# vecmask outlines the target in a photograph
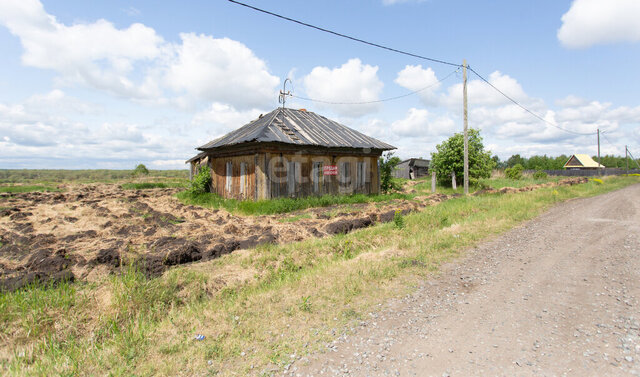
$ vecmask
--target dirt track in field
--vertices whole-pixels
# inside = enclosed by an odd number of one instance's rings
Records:
[[[223,210],[214,210],[184,205],[174,196],[178,189],[124,190],[117,184],[62,185],[63,192],[38,192],[14,194],[0,193],[0,290],[13,290],[35,282],[55,283],[64,280],[95,280],[118,269],[121,265],[134,262],[149,276],[157,276],[171,266],[213,259],[240,249],[246,249],[269,243],[285,243],[348,232],[378,223],[391,221],[397,209],[404,214],[447,200],[451,196],[436,194],[406,200],[316,208],[285,215],[265,216],[238,216]],[[504,188],[497,191],[503,193],[532,190],[539,187],[556,185],[549,183],[520,189]],[[558,183],[563,185],[581,183],[586,180],[573,178]]]
[[[605,376],[639,375],[640,368],[640,185],[636,185],[597,197],[574,200],[561,204],[534,220],[470,251],[465,258],[444,267],[439,277],[425,281],[414,295],[389,302],[380,312],[370,313],[353,335],[341,337],[327,346],[327,353],[296,361],[285,374],[308,376]]]

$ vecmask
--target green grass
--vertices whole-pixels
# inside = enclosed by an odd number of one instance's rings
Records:
[[[127,190],[141,190],[145,189],[166,188],[183,188],[187,187],[188,183],[187,181],[177,182],[151,182],[131,183],[127,183],[121,184],[121,188]]]
[[[110,183],[120,181],[124,179],[131,179],[133,170],[108,170],[104,169],[78,170],[50,169],[0,169],[0,183],[59,183],[88,183],[101,182]],[[147,178],[154,177],[165,179],[179,179],[184,180],[188,179],[189,170],[150,170]]]
[[[14,193],[37,192],[58,192],[62,190],[52,186],[36,185],[10,185],[8,186],[0,186],[0,192]]]
[[[249,215],[266,215],[286,213],[316,207],[326,207],[334,205],[340,205],[375,202],[382,202],[397,199],[411,199],[414,195],[396,193],[387,195],[370,195],[358,194],[346,196],[347,195],[327,195],[319,197],[291,198],[284,198],[269,200],[253,201],[247,200],[243,201],[232,199],[224,199],[216,194],[209,193],[201,194],[193,194],[184,190],[176,195],[184,204],[193,205],[216,209],[223,208],[229,211]]]
[[[388,222],[348,234],[281,245],[270,245],[240,253],[233,253],[212,261],[174,268],[159,278],[148,280],[133,268],[124,268],[121,273],[93,284],[62,285],[56,288],[35,288],[0,295],[0,319],[3,324],[0,349],[0,374],[7,375],[258,375],[266,368],[283,366],[289,362],[291,354],[303,355],[325,348],[325,344],[351,328],[389,298],[408,294],[419,280],[438,270],[439,266],[490,235],[499,233],[536,216],[556,203],[573,198],[593,196],[639,182],[637,177],[614,177],[604,179],[602,184],[591,182],[579,185],[548,188],[514,194],[459,197],[405,216],[402,228]],[[207,339],[199,342],[192,339],[196,333],[203,333]]]

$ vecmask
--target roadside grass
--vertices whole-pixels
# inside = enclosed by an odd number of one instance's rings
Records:
[[[16,193],[37,192],[59,192],[63,190],[53,186],[41,185],[7,185],[5,186],[0,186],[0,192],[11,193]]]
[[[479,190],[487,188],[498,189],[505,187],[512,187],[517,188],[552,182],[557,182],[562,179],[566,179],[568,177],[551,176],[540,179],[535,179],[530,175],[525,175],[521,180],[514,180],[506,178],[503,176],[494,177],[487,179],[480,179],[477,185],[471,185],[469,191],[472,193]],[[431,194],[431,178],[424,177],[419,179],[420,183],[416,184],[413,188],[421,194],[426,195]],[[449,195],[456,194],[463,194],[464,190],[463,186],[463,182],[459,182],[455,191],[452,187],[446,187],[437,185],[436,192]]]
[[[194,194],[184,190],[176,195],[184,204],[193,205],[216,209],[223,208],[230,212],[240,213],[246,215],[266,215],[286,213],[314,207],[326,207],[334,205],[339,205],[390,201],[396,199],[411,199],[414,195],[397,193],[386,195],[370,195],[358,194],[346,196],[332,195],[328,195],[317,197],[291,198],[282,198],[269,200],[251,201],[243,201],[232,199],[225,199],[214,193]]]
[[[394,226],[392,221],[348,234],[281,245],[271,245],[233,253],[212,261],[173,268],[158,279],[147,279],[133,268],[123,268],[121,273],[94,284],[76,284],[45,289],[34,288],[12,293],[0,293],[0,317],[4,326],[0,338],[0,374],[17,375],[248,375],[274,375],[292,361],[291,355],[302,355],[325,349],[326,342],[351,331],[361,321],[370,321],[370,314],[389,298],[408,294],[424,278],[437,271],[441,264],[458,256],[480,241],[536,216],[554,204],[572,198],[593,196],[640,182],[637,177],[609,177],[600,184],[591,181],[580,185],[546,188],[514,194],[493,194],[455,198],[403,217],[403,227]],[[196,333],[207,336],[202,342],[192,339]],[[44,317],[44,325],[34,323]]]

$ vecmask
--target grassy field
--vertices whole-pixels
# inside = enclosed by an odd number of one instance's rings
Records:
[[[0,169],[0,184],[7,183],[20,183],[24,184],[43,183],[91,183],[100,182],[111,183],[135,178],[132,174],[133,170],[108,170],[104,169],[82,170],[42,169]],[[188,170],[150,170],[148,176],[151,178],[174,179],[187,180],[189,174]]]
[[[389,297],[404,295],[446,261],[464,254],[466,248],[535,216],[556,203],[572,198],[592,196],[640,182],[637,177],[609,177],[598,183],[543,189],[515,194],[491,194],[456,198],[403,217],[401,222],[381,224],[344,235],[236,252],[212,261],[174,268],[158,279],[147,280],[132,267],[124,267],[120,274],[96,283],[64,284],[54,288],[33,288],[17,292],[0,294],[0,372],[9,375],[238,375],[272,375],[289,363],[292,355],[304,355],[324,348],[326,342],[347,331]],[[196,334],[206,335],[203,341],[193,340]]]
[[[289,198],[255,201],[243,201],[231,199],[224,199],[213,193],[195,194],[185,191],[178,193],[177,197],[185,204],[195,205],[210,208],[223,208],[230,212],[238,213],[246,215],[264,215],[286,213],[316,207],[325,207],[333,205],[342,205],[373,202],[382,202],[397,199],[411,199],[414,195],[397,193],[386,195],[366,195],[362,194],[348,195],[327,195],[319,197],[310,197],[293,199]]]
[[[58,192],[62,190],[54,186],[44,185],[7,185],[5,186],[0,186],[0,192],[14,193],[35,192]]]

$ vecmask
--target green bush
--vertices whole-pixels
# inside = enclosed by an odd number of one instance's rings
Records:
[[[393,152],[388,152],[387,154],[379,159],[380,167],[380,181],[381,191],[385,194],[393,190],[400,190],[401,187],[398,181],[394,180],[392,174],[393,171],[401,160],[397,157],[393,156]]]
[[[190,194],[201,194],[205,193],[210,192],[210,188],[212,180],[210,173],[210,170],[208,166],[202,166],[191,182],[191,186],[189,190]]]
[[[149,173],[149,171],[144,164],[141,164],[137,165],[133,172],[133,175],[137,176],[142,175],[148,175]]]
[[[505,169],[505,176],[509,179],[516,180],[520,180],[522,177],[522,173],[524,169],[522,165],[518,164],[517,164],[510,168]]]
[[[536,170],[538,171],[534,172],[533,177],[535,179],[546,179],[548,176],[549,175],[545,172],[541,170]]]
[[[432,153],[432,159],[431,163],[432,169],[436,172],[438,183],[443,186],[447,187],[451,187],[451,173],[454,172],[457,182],[463,182],[464,162],[464,138],[462,133],[457,133],[440,144],[436,146],[437,152]],[[479,129],[478,130],[472,128],[468,130],[468,152],[469,174],[470,183],[473,179],[489,178],[496,163],[491,157],[490,151],[485,151]]]
[[[394,225],[397,229],[401,229],[405,227],[405,223],[402,211],[398,210],[396,210],[394,214],[394,218],[393,219]]]

